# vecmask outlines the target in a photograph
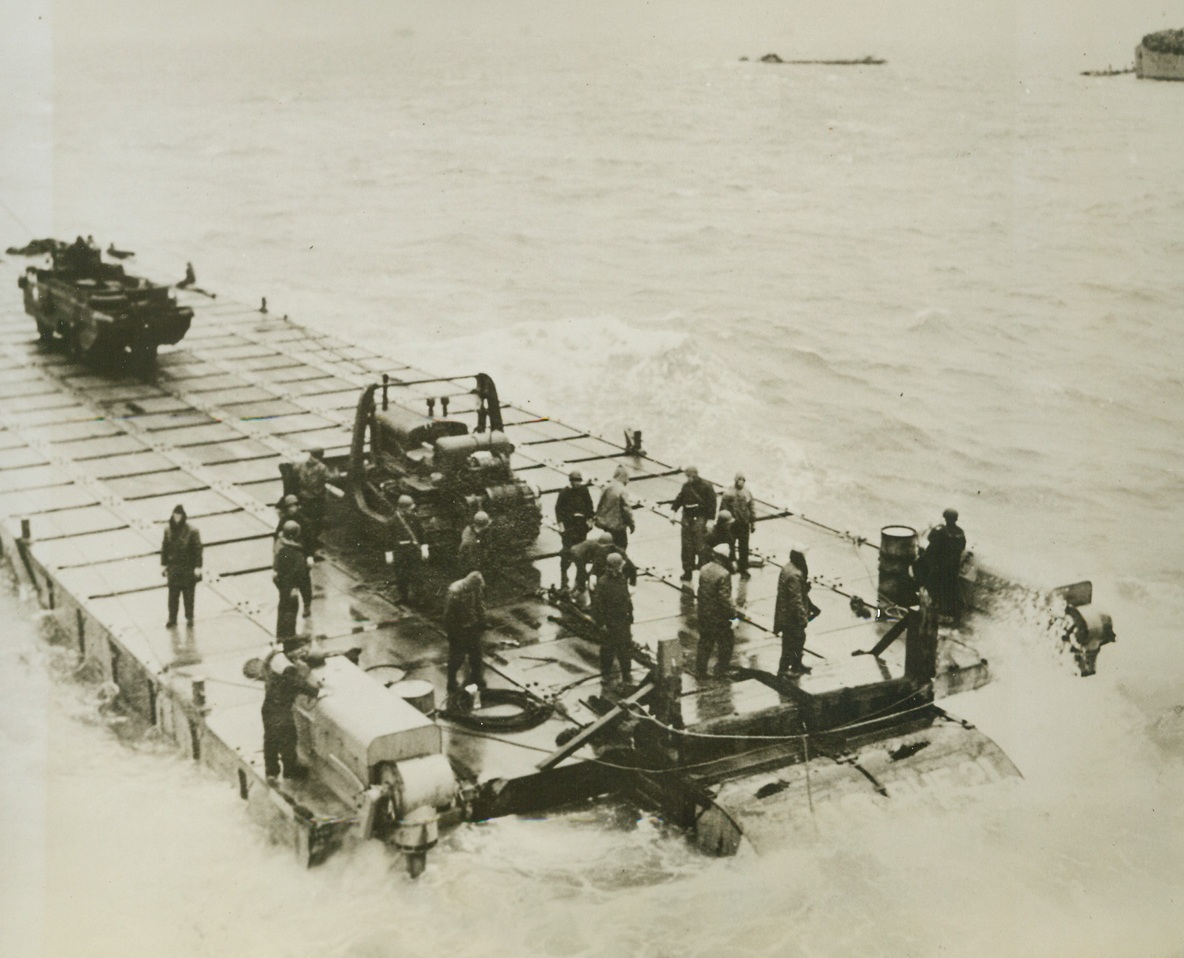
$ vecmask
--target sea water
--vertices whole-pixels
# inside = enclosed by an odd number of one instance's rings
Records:
[[[1142,32],[1171,25],[1154,4],[1123,14],[1055,3],[957,14],[931,3],[794,10],[753,1],[739,4],[611,5],[216,5],[130,4],[117,18],[62,4],[47,29],[28,23],[18,63],[52,64],[52,85],[32,67],[8,88],[2,189],[4,245],[78,233],[137,249],[140,270],[179,278],[190,260],[202,285],[444,374],[489,371],[507,400],[608,436],[639,427],[652,454],[724,481],[743,470],[756,496],[870,538],[890,522],[926,528],[953,504],[984,564],[1039,587],[1090,578],[1119,635],[1090,679],[1077,678],[1040,615],[1018,607],[974,638],[996,677],[992,685],[944,703],[997,740],[1025,774],[1018,783],[830,816],[769,857],[703,860],[653,818],[610,809],[467,826],[445,840],[415,884],[378,846],[359,848],[306,873],[249,822],[233,788],[108,715],[95,688],[73,680],[70,656],[43,641],[29,602],[6,592],[0,726],[4,765],[3,926],[13,954],[132,955],[1178,955],[1182,947],[1184,731],[1181,661],[1184,386],[1178,324],[1184,311],[1184,85],[1079,77],[1077,70],[1127,63]],[[786,58],[887,57],[876,67],[777,66],[752,61],[773,49]]]

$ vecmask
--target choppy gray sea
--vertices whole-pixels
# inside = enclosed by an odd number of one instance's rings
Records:
[[[0,597],[0,746],[4,760],[0,914],[19,955],[1067,955],[1179,955],[1184,941],[1184,688],[1182,681],[1184,446],[1184,85],[1078,77],[1078,69],[1126,64],[1141,33],[1165,24],[1135,20],[1115,52],[1092,35],[1061,45],[1036,12],[938,23],[930,3],[844,22],[841,8],[794,13],[751,1],[730,10],[512,5],[497,14],[461,4],[276,8],[271,16],[133,6],[126,22],[54,23],[52,101],[4,98],[9,130],[46,136],[31,185],[9,169],[0,180],[2,246],[50,233],[136,248],[141,270],[179,278],[191,259],[201,285],[367,343],[440,373],[489,371],[509,400],[613,437],[627,424],[644,429],[650,452],[722,480],[743,469],[757,495],[866,536],[898,521],[924,529],[954,504],[982,561],[1036,586],[1090,578],[1120,637],[1083,681],[1024,610],[976,638],[996,670],[993,685],[945,703],[997,738],[1026,778],[949,802],[826,819],[786,851],[764,859],[702,860],[648,818],[629,831],[597,813],[469,826],[450,838],[415,885],[376,847],[301,872],[249,822],[232,788],[148,742],[126,744],[99,718],[92,692],[60,677],[66,665],[38,641],[30,609],[9,591]],[[878,67],[777,66],[738,60],[774,51],[790,57],[886,55]],[[992,28],[963,50],[947,37],[986,24]]]

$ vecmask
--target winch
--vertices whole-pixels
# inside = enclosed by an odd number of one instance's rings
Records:
[[[477,397],[475,430],[459,417],[448,417],[448,396],[439,397],[442,417],[436,417],[436,399],[427,399],[427,415],[390,402],[389,390],[412,384],[393,382],[387,377],[365,389],[358,402],[348,469],[351,502],[372,528],[382,549],[389,549],[396,530],[396,503],[402,494],[413,498],[433,557],[448,559],[455,553],[462,531],[478,510],[489,514],[494,528],[490,539],[507,552],[519,551],[537,538],[542,519],[536,491],[512,473],[511,457],[514,447],[505,434],[496,387],[488,374],[432,380],[452,384],[472,378],[476,385],[464,395]]]

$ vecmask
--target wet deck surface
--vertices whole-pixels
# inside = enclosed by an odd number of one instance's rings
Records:
[[[17,535],[22,516],[31,519],[35,557],[141,661],[183,692],[196,676],[206,678],[210,728],[261,768],[260,685],[243,677],[243,662],[265,653],[275,626],[276,593],[271,581],[273,507],[282,492],[278,465],[320,445],[330,458],[346,454],[361,389],[387,372],[394,380],[428,379],[433,375],[339,339],[235,304],[181,291],[177,299],[195,310],[191,331],[180,345],[161,352],[155,382],[101,376],[38,344],[33,320],[23,313],[15,280],[25,261],[11,256],[0,266],[0,323],[0,514]],[[596,717],[584,701],[601,692],[596,647],[568,629],[540,592],[558,583],[558,535],[553,527],[554,499],[573,463],[599,488],[620,463],[630,468],[637,526],[628,553],[642,571],[634,594],[634,642],[653,650],[661,639],[680,636],[687,664],[693,663],[697,629],[694,601],[679,588],[679,526],[667,506],[683,480],[667,463],[627,456],[621,447],[520,406],[502,408],[518,474],[542,492],[544,530],[524,562],[490,578],[488,599],[490,627],[484,639],[489,683],[559,696],[566,709],[531,731],[492,738],[445,725],[449,754],[479,781],[530,774],[561,731]],[[766,563],[737,584],[737,601],[752,622],[737,624],[734,663],[776,673],[781,643],[771,632],[778,569],[793,543],[806,544],[820,617],[809,628],[807,661],[815,669],[800,686],[816,691],[902,675],[901,647],[891,648],[882,661],[849,653],[875,644],[884,627],[853,615],[847,595],[875,599],[877,550],[850,536],[763,502],[752,548]],[[385,681],[404,676],[431,680],[442,703],[447,653],[443,632],[433,618],[390,601],[386,569],[355,532],[343,509],[331,506],[326,561],[315,564],[313,617],[304,626],[328,652],[362,646],[362,663]],[[166,591],[158,556],[163,527],[175,504],[182,503],[205,542],[205,579],[197,588],[197,620],[193,628],[166,629]],[[698,680],[685,674],[683,716],[689,724],[767,709],[783,697],[758,681]],[[391,389],[392,401],[423,413],[426,400],[456,387],[427,383]],[[963,644],[941,643],[939,670],[974,666],[980,658]],[[471,419],[473,401],[462,394],[453,398],[449,416]]]

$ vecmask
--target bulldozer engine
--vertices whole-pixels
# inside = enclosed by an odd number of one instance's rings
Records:
[[[409,496],[416,502],[417,514],[433,556],[446,559],[454,555],[462,532],[477,511],[485,511],[493,521],[493,539],[508,558],[537,539],[542,516],[535,492],[513,474],[511,459],[514,447],[503,431],[496,391],[489,377],[479,374],[474,392],[480,402],[474,432],[462,418],[434,418],[388,402],[378,403],[379,390],[390,391],[390,382],[367,387],[359,401],[350,460],[351,501],[372,527],[377,544],[387,551],[401,532],[394,507],[401,495]]]
[[[436,842],[438,816],[458,806],[458,786],[449,763],[442,753],[442,733],[435,721],[364,673],[346,657],[330,657],[316,673],[323,681],[322,693],[314,700],[303,700],[295,707],[300,757],[343,800],[357,808],[361,837],[381,839],[403,851],[413,876],[422,870],[425,854]]]

